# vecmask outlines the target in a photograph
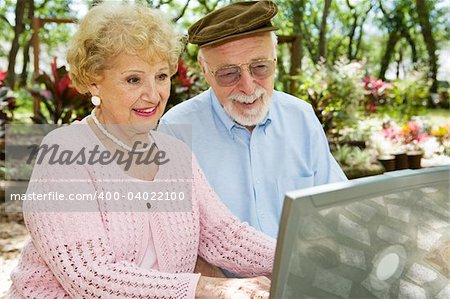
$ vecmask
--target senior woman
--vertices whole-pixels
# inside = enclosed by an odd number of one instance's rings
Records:
[[[238,220],[220,202],[210,187],[187,146],[167,136],[149,130],[156,125],[163,112],[170,93],[170,77],[175,73],[181,48],[180,38],[159,12],[139,5],[112,4],[107,2],[91,9],[81,22],[69,48],[68,59],[73,84],[81,93],[90,93],[95,107],[90,115],[80,122],[53,131],[43,139],[43,145],[58,145],[61,155],[56,164],[46,155],[35,165],[27,194],[56,194],[63,196],[96,194],[94,199],[83,201],[24,202],[24,218],[32,239],[23,250],[19,263],[12,275],[12,286],[8,296],[16,298],[264,298],[268,296],[275,245],[275,241]],[[199,255],[211,264],[226,269],[246,278],[236,279],[206,277],[192,272]],[[181,195],[181,190],[188,190],[184,196],[190,200],[173,200],[166,206],[159,202],[139,203],[140,196],[146,192]]]

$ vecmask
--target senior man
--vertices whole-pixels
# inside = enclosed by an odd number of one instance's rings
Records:
[[[198,62],[210,89],[174,107],[163,116],[159,129],[193,145],[192,149],[213,188],[228,208],[242,220],[273,237],[277,236],[284,195],[287,191],[346,180],[344,174],[332,156],[322,127],[309,104],[291,95],[274,90],[274,84],[277,59],[277,40],[271,20],[277,14],[277,7],[272,1],[252,1],[235,3],[210,13],[189,27],[189,43],[199,45]]]

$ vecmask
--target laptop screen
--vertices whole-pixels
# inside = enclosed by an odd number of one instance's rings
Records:
[[[271,298],[434,298],[442,299],[450,297],[450,166],[427,169],[399,171],[377,176],[290,192],[286,195],[279,231],[271,290]]]

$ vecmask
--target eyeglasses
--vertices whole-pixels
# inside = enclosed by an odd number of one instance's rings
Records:
[[[265,79],[273,74],[275,70],[276,59],[262,59],[249,63],[232,65],[228,65],[211,72],[214,76],[216,81],[219,86],[226,87],[232,86],[238,83],[241,77],[242,68],[245,66],[249,72],[252,77],[256,79]]]

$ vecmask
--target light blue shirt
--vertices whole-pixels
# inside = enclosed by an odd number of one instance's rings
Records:
[[[321,125],[316,117],[312,108],[308,103],[285,93],[274,91],[269,112],[265,119],[250,132],[244,127],[234,122],[225,112],[211,88],[201,94],[170,109],[162,118],[158,130],[168,133],[189,144],[192,142],[192,149],[210,184],[228,208],[242,220],[276,239],[285,193],[289,191],[324,184],[346,180],[346,177],[330,153],[328,143]]]

